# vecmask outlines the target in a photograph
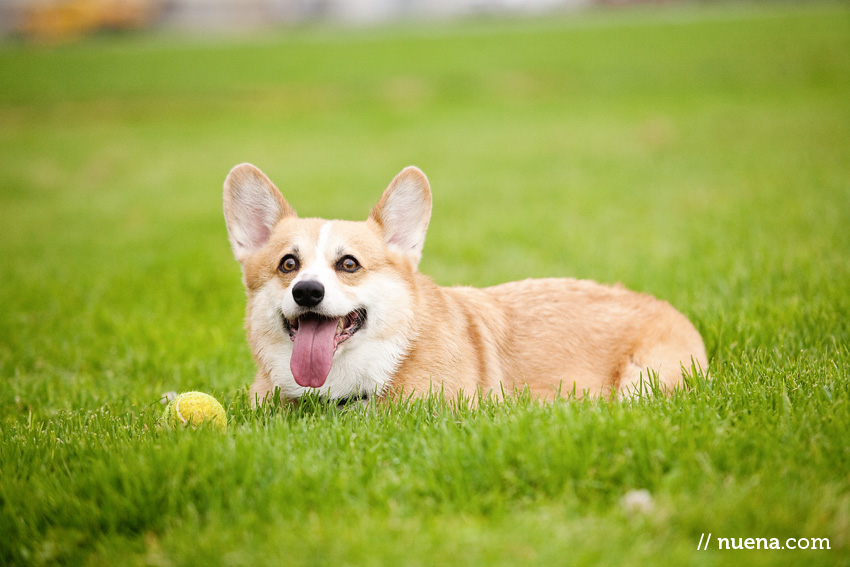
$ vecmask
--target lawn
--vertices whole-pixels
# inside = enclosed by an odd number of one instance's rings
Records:
[[[363,30],[316,27],[217,39],[182,38],[170,35],[105,36],[66,46],[0,44],[0,565],[793,565],[850,565],[850,10],[845,3],[757,3],[602,10],[542,19],[473,21]],[[221,214],[221,185],[229,168],[249,160],[267,172],[302,216],[363,218],[399,169],[415,163],[430,176],[435,208],[421,269],[443,285],[488,285],[524,277],[567,276],[621,283],[670,301],[693,320],[706,340],[712,375],[670,396],[619,403],[570,399],[540,406],[523,399],[473,408],[432,399],[338,410],[314,399],[301,406],[251,410],[245,395],[254,370],[242,327],[244,294]],[[228,407],[228,431],[167,431],[157,426],[164,391],[209,391]],[[718,549],[719,539],[773,538],[787,549]],[[802,539],[810,549],[790,550],[788,538]],[[697,546],[710,533],[707,551]]]

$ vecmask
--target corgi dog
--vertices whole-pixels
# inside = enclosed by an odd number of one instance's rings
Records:
[[[703,339],[689,320],[666,302],[621,287],[574,279],[532,279],[481,289],[469,287],[441,287],[418,271],[433,203],[427,177],[416,167],[405,168],[393,179],[365,222],[299,218],[270,179],[252,164],[240,164],[231,170],[224,183],[224,214],[232,250],[241,267],[247,295],[246,332],[258,371],[250,393],[255,403],[264,401],[278,388],[281,398],[296,399],[311,391],[339,401],[398,395],[421,396],[436,391],[448,397],[487,395],[500,397],[525,390],[537,399],[550,400],[560,395],[627,396],[641,390],[650,379],[665,390],[677,387],[691,368],[708,369]]]

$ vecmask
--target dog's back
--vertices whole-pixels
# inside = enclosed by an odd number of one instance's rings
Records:
[[[657,378],[662,387],[672,388],[681,383],[683,369],[688,370],[695,361],[698,368],[707,369],[707,358],[701,337],[691,323],[668,303],[618,286],[604,286],[591,281],[568,279],[540,279],[513,282],[487,289],[496,304],[504,306],[510,329],[506,360],[510,375],[517,377],[516,387],[528,387],[535,396],[551,398],[558,388],[564,395],[574,389],[576,393],[605,394],[615,391],[632,394],[641,381]]]
[[[617,392],[627,395],[637,392],[642,379],[648,389],[650,380],[656,380],[662,388],[672,389],[681,383],[683,373],[693,366],[707,370],[707,359],[701,337],[691,323],[668,303],[618,286],[607,286],[584,280],[550,278],[518,281],[483,289],[464,287],[442,288],[426,282],[420,292],[421,302],[416,311],[425,315],[419,318],[409,356],[403,361],[395,387],[412,392],[438,388],[447,396],[479,393],[499,396],[527,389],[534,398],[551,399],[559,395],[607,395]]]

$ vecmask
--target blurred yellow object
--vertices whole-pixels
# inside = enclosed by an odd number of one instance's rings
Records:
[[[200,426],[207,425],[218,431],[224,431],[227,426],[226,410],[216,398],[205,393],[193,391],[181,394],[167,404],[161,419],[166,426],[173,429],[187,427],[194,429]]]
[[[139,29],[152,23],[160,10],[160,0],[42,0],[26,8],[20,31],[26,36],[34,39],[51,42],[66,40],[103,29]]]

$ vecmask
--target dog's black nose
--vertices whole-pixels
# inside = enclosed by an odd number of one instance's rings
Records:
[[[313,280],[306,280],[298,283],[292,288],[292,294],[295,301],[299,306],[306,307],[313,307],[317,305],[323,300],[324,294],[324,287],[320,282]]]

